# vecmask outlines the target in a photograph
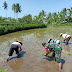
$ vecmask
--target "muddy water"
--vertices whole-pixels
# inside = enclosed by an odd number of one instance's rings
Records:
[[[63,32],[64,33],[70,34],[72,37],[72,29],[71,29],[72,27],[68,27],[62,26],[64,27],[59,26],[61,27],[52,27],[44,28],[36,29],[26,30],[18,32],[12,33],[6,35],[0,36],[0,70],[3,69],[8,69],[7,72],[59,72],[58,68],[58,64],[52,60],[53,59],[40,55],[43,53],[45,53],[45,51],[41,44],[43,41],[47,43],[47,41],[49,38],[56,39],[60,36],[58,35]],[[62,38],[58,38],[60,39],[62,48],[63,48],[62,57],[61,62],[62,60],[62,71],[60,72],[72,72],[72,56],[70,56],[66,53],[70,52],[71,54],[72,50],[72,39],[70,40],[69,45],[64,45],[66,44],[62,43],[63,39]],[[20,52],[21,57],[19,58],[16,56],[15,51],[12,57],[10,58],[8,62],[5,62],[10,48],[11,43],[14,41],[16,41],[17,40],[21,40],[23,43],[23,47],[22,45],[23,50],[24,51]]]

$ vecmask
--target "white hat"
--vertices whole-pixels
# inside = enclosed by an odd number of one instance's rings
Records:
[[[56,40],[56,44],[60,44],[60,40]]]

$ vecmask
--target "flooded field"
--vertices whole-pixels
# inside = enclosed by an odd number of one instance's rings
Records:
[[[58,64],[51,59],[47,57],[40,55],[43,53],[45,53],[45,51],[41,44],[42,42],[46,42],[47,44],[47,40],[50,38],[52,38],[54,40],[58,38],[60,33],[66,33],[71,35],[72,37],[72,27],[70,26],[60,26],[58,27],[50,27],[46,28],[34,29],[21,31],[8,34],[0,36],[0,70],[3,69],[8,69],[7,72],[59,72],[58,68]],[[62,44],[63,38],[59,38],[60,42],[61,40],[61,45],[63,49],[62,56],[61,55],[62,60],[61,58],[62,64],[62,71],[60,72],[72,72],[72,56],[70,56],[67,54],[68,52],[72,53],[72,38],[70,41],[68,45],[65,45],[63,42]],[[8,54],[10,47],[11,43],[17,40],[21,40],[23,44],[22,49],[23,47],[23,51],[21,52],[20,53],[21,57],[19,58],[17,58],[16,53],[15,55],[15,51],[13,55],[8,62],[5,62],[8,55]]]

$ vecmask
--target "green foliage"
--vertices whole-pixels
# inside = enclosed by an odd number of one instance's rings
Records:
[[[44,53],[40,54],[44,56],[45,54]]]
[[[28,24],[32,23],[32,15],[28,14],[28,15],[22,17],[24,18],[18,18],[19,22],[21,23]]]
[[[6,18],[4,18],[0,17],[0,24],[3,25],[1,24],[5,25],[5,24],[9,25],[14,23],[15,24],[20,24],[18,23],[22,24],[20,23],[29,24],[37,24],[44,23],[53,25],[56,24],[54,25],[61,24],[68,22],[72,22],[72,7],[71,7],[68,9],[64,8],[59,12],[55,13],[57,12],[51,13],[50,11],[47,15],[46,12],[44,10],[40,11],[40,13],[36,16],[32,17],[32,15],[30,14],[27,15],[22,17],[23,18],[18,18],[18,13],[21,13],[22,9],[21,11],[21,5],[20,7],[19,3],[14,4],[12,5],[12,9],[14,12],[14,18],[15,18],[15,12],[17,14],[16,17],[16,19],[11,19],[13,18],[7,18],[7,14],[6,13]],[[7,9],[8,5],[7,7],[7,4],[5,0],[3,4],[4,9]],[[44,19],[45,19],[45,20],[44,21]]]
[[[18,13],[22,11],[21,9],[21,5],[20,7],[19,3],[14,4],[12,5],[12,9],[17,15],[16,19],[18,17]]]
[[[68,53],[69,56],[72,56],[72,53]]]
[[[4,70],[0,70],[0,72],[6,72],[8,70],[6,69],[2,69]]]
[[[3,6],[5,10],[6,8],[7,10],[7,6],[8,7],[6,2],[5,0],[3,4],[5,5]]]
[[[0,25],[0,35],[1,35],[13,32],[24,30],[32,29],[37,28],[42,28],[47,26],[44,24],[11,24],[9,25]]]

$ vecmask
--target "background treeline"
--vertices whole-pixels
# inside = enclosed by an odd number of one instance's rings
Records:
[[[0,28],[0,35],[8,34],[9,33],[18,31],[30,29],[39,28],[43,28],[47,26],[44,24],[15,24],[9,25],[5,24],[7,25],[1,25]]]
[[[48,25],[52,25],[59,26],[60,25],[64,26],[65,25],[70,26],[68,25],[72,26],[72,7],[71,7],[68,9],[65,8],[61,10],[62,11],[55,13],[57,12],[52,13],[50,12],[47,14],[44,10],[40,11],[40,13],[36,16],[32,17],[32,15],[31,14],[25,15],[21,18],[18,18],[18,14],[21,13],[22,10],[20,5],[18,4],[20,3],[13,4],[11,7],[11,8],[14,12],[14,18],[8,17],[7,18],[8,4],[5,2],[7,1],[4,2],[2,7],[5,9],[6,13],[6,17],[4,17],[0,16],[0,35],[6,34],[12,32],[23,30],[27,29],[40,28],[46,27]],[[16,14],[16,19],[15,17]]]
[[[48,14],[43,10],[36,16],[32,17],[32,15],[31,14],[25,15],[21,18],[18,18],[18,14],[21,13],[22,10],[20,5],[18,4],[20,3],[13,4],[11,7],[12,11],[13,9],[14,14],[14,18],[8,17],[7,18],[8,5],[5,0],[2,7],[5,9],[6,13],[6,17],[0,17],[0,24],[1,24],[5,23],[3,24],[7,23],[12,24],[13,23],[17,23],[15,22],[19,23],[30,24],[37,24],[41,23],[50,24],[60,24],[68,22],[72,22],[72,7],[71,7],[68,9],[65,8],[61,10],[61,11],[56,13],[56,12],[53,13],[49,12]],[[16,18],[15,20],[15,16],[16,14]]]
[[[41,23],[50,24],[57,24],[70,23],[72,22],[72,7],[69,9],[64,8],[62,11],[57,13],[55,12],[51,14],[51,13],[50,11],[47,15],[45,11],[44,13],[44,10],[41,11],[38,16],[31,17],[33,16],[30,14],[27,15],[22,17],[23,18],[15,18],[17,19],[9,17],[8,18],[4,17],[0,17],[0,24],[11,24],[18,23],[31,24],[37,24]]]

